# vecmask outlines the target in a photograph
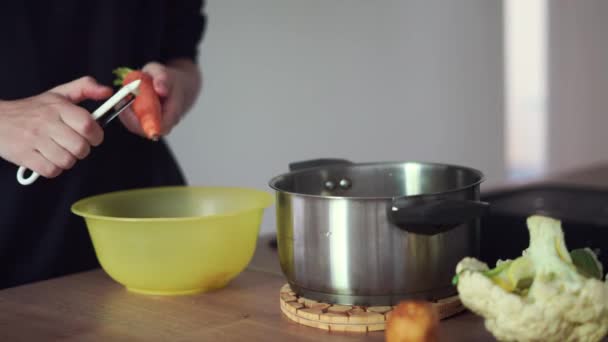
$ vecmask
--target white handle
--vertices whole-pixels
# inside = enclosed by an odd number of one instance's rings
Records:
[[[29,185],[35,182],[39,176],[39,174],[35,172],[31,172],[33,173],[28,177],[24,177],[25,173],[28,169],[22,166],[18,168],[17,175],[17,179],[20,184],[25,185]]]

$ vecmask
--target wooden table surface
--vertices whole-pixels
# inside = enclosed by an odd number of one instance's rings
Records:
[[[223,289],[205,294],[169,297],[140,295],[129,292],[113,281],[101,269],[0,291],[0,341],[192,341],[384,341],[383,332],[363,334],[332,333],[295,324],[285,318],[279,309],[279,289],[286,283],[284,277],[277,271],[278,263],[273,251],[267,247],[268,237],[262,237],[258,246],[258,253],[249,268]],[[491,336],[484,330],[482,320],[466,312],[442,322],[441,341],[492,341]]]
[[[139,295],[128,292],[121,286],[113,281],[100,269],[0,291],[0,341],[175,341],[384,341],[383,332],[361,334],[328,332],[295,324],[285,318],[280,311],[278,293],[285,280],[280,271],[276,251],[267,247],[269,237],[264,236],[259,239],[257,251],[248,269],[223,289],[214,292],[189,296],[164,297]],[[481,318],[467,312],[443,321],[440,326],[440,341],[490,341],[494,340],[484,328]],[[608,187],[608,167],[599,167],[549,179],[553,181],[568,180],[570,184]]]

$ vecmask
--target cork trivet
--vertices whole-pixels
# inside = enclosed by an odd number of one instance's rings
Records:
[[[299,303],[295,302],[288,302],[290,303],[285,303],[285,309],[292,313],[292,314],[296,314],[297,310],[303,308],[303,305]]]
[[[320,310],[324,312],[328,311],[327,310],[330,306],[330,304],[322,303],[316,303],[311,306],[312,309],[316,309]]]
[[[385,318],[383,314],[372,312],[368,312],[364,311],[362,312],[358,312],[350,315],[348,320],[349,324],[357,324],[362,325],[375,324],[379,324],[385,322]]]
[[[332,323],[347,324],[349,321],[349,316],[346,314],[335,313],[329,312],[328,312],[321,314],[320,317],[321,322],[328,323]]]
[[[292,295],[290,295],[286,293],[281,293],[281,300],[285,302],[292,302],[297,301],[298,298]]]
[[[346,312],[350,315],[354,315],[366,312],[365,308],[359,307],[354,307],[354,308]]]
[[[310,308],[301,308],[303,309],[299,309],[296,311],[296,315],[305,319],[315,321],[320,321],[320,315],[324,312],[321,310]]]
[[[390,316],[395,306],[375,306],[371,307],[340,305],[333,305],[326,303],[322,303],[297,296],[287,284],[280,289],[280,307],[285,316],[291,320],[299,324],[329,331],[342,332],[352,332],[363,333],[375,331],[383,331],[385,328],[385,323]],[[461,312],[465,309],[457,295],[432,303],[437,310],[440,319],[444,319]]]
[[[333,305],[328,308],[328,312],[337,313],[345,313],[352,309],[352,306],[338,305]]]
[[[370,307],[366,310],[370,312],[375,312],[380,314],[384,314],[390,311],[392,311],[393,307],[389,306],[377,306],[373,307]]]
[[[285,284],[280,290],[281,293],[285,293],[292,292],[292,290],[289,284]]]

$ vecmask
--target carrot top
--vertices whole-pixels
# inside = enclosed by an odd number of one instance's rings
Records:
[[[130,73],[134,71],[133,69],[126,67],[120,67],[113,70],[113,74],[114,74],[118,77],[114,80],[113,84],[117,86],[119,86],[123,85],[126,76]]]

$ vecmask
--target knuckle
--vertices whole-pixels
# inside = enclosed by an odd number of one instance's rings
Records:
[[[168,72],[165,66],[159,66],[157,70],[158,72],[158,76],[161,78],[166,78],[168,76]]]
[[[79,80],[85,84],[95,84],[96,82],[95,78],[89,75],[88,75],[81,77]]]
[[[25,145],[34,146],[40,143],[41,140],[45,133],[43,127],[47,126],[43,124],[38,125],[33,125],[26,128],[22,130],[21,135],[22,141]]]
[[[90,147],[88,143],[83,140],[82,140],[74,147],[74,151],[73,151],[76,156],[77,157],[81,159],[85,158],[89,153],[90,151]]]
[[[22,130],[22,139],[27,143],[33,143],[38,138],[40,134],[39,129],[38,127],[29,127],[26,129]]]
[[[62,172],[62,169],[56,166],[51,166],[50,171],[50,175],[51,177],[55,177],[59,176]]]
[[[53,178],[58,176],[62,172],[61,168],[58,167],[50,163],[44,163],[44,164],[40,166],[40,168],[38,172],[42,175],[48,178]]]
[[[87,136],[92,135],[95,133],[97,124],[96,124],[92,119],[83,121],[81,127],[81,132]]]
[[[95,140],[93,146],[97,146],[101,144],[103,142],[105,135],[103,130],[100,130],[98,135],[97,135]]]
[[[92,143],[98,142],[100,135],[103,135],[103,132],[98,123],[89,117],[82,122],[80,126],[77,130],[82,136]]]
[[[161,63],[159,61],[155,60],[148,62],[146,66],[148,68],[156,68],[161,66]]]
[[[62,169],[67,170],[73,167],[76,161],[75,158],[68,154],[66,154],[62,159],[60,165],[59,165]]]
[[[164,65],[158,62],[154,61],[147,64],[143,71],[148,72],[150,72],[156,74],[162,74],[166,72],[166,69]]]

